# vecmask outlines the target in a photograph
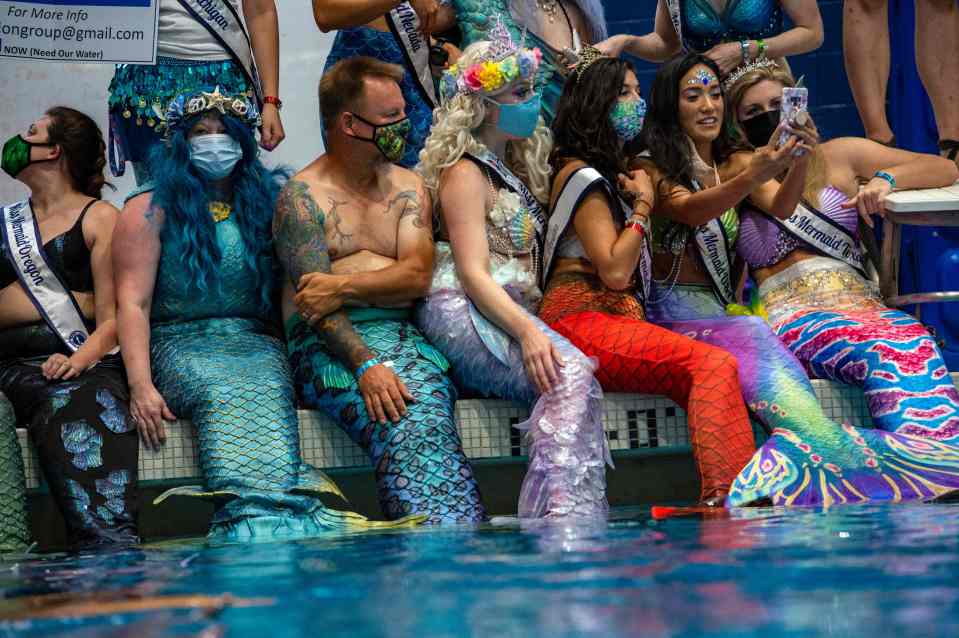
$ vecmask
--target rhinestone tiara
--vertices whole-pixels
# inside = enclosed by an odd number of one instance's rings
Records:
[[[780,68],[776,61],[768,58],[761,58],[735,69],[727,78],[723,84],[725,90],[727,91],[740,79],[748,73],[758,69],[767,68]]]

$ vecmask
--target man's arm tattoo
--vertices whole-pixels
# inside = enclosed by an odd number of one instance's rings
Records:
[[[413,226],[418,229],[425,228],[425,224],[422,219],[422,208],[415,190],[411,190],[401,192],[388,202],[386,212],[388,213],[398,207],[402,208],[401,212],[398,219],[398,224],[407,218],[412,217]]]
[[[324,223],[325,214],[317,205],[304,182],[293,180],[285,185],[279,197],[274,222],[274,240],[278,256],[286,270],[292,284],[296,287],[302,275],[313,272],[330,273],[331,267]],[[374,356],[356,332],[344,310],[338,310],[323,318],[316,327],[335,357],[353,370]]]

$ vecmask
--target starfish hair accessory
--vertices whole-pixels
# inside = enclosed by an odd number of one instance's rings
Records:
[[[711,72],[701,67],[697,72],[694,78],[687,79],[687,84],[694,85],[700,85],[704,87],[707,87],[711,84],[718,81],[717,77]]]
[[[594,63],[598,60],[611,57],[604,54],[594,46],[590,45],[583,48],[578,54],[578,60],[574,68],[577,83],[581,78],[582,74]]]
[[[222,115],[229,115],[235,117],[245,124],[253,128],[259,127],[261,123],[260,114],[255,104],[244,96],[234,96],[222,94],[218,85],[213,92],[203,92],[190,96],[180,94],[172,100],[164,111],[155,105],[154,109],[160,120],[157,129],[167,138],[171,135],[172,131],[194,116],[206,111],[215,110]]]
[[[523,47],[522,43],[516,44],[505,25],[497,18],[496,23],[487,35],[491,45],[482,58],[467,67],[459,64],[453,65],[445,71],[440,82],[440,94],[444,102],[457,95],[482,94],[491,94],[518,80],[532,80],[541,62],[542,54],[538,48],[529,49]]]
[[[775,60],[766,58],[762,58],[736,68],[727,78],[724,83],[724,87],[727,91],[745,75],[755,70],[766,68],[774,69],[779,67]]]

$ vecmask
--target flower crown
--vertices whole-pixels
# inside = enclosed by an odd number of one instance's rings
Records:
[[[440,83],[440,94],[444,102],[459,94],[466,95],[476,93],[493,93],[520,79],[525,80],[534,78],[542,58],[542,52],[537,48],[529,49],[516,44],[502,22],[497,17],[497,24],[489,31],[490,47],[480,60],[467,67],[455,64],[445,70]]]
[[[776,61],[768,58],[761,58],[739,67],[732,72],[723,83],[724,90],[728,92],[734,84],[747,74],[755,70],[766,68],[770,68],[774,69],[779,67]]]
[[[169,137],[176,128],[195,115],[211,110],[217,110],[222,115],[230,115],[235,117],[252,128],[260,127],[261,121],[257,106],[245,97],[223,95],[218,85],[213,92],[202,92],[192,96],[180,94],[170,102],[163,113],[158,105],[153,107],[160,120],[157,128],[165,137]]]

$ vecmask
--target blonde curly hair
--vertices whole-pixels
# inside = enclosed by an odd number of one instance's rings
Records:
[[[486,146],[473,135],[484,123],[487,111],[485,101],[477,94],[456,94],[434,110],[431,132],[425,143],[415,170],[422,176],[434,202],[438,201],[439,180],[443,170],[451,167],[466,153],[475,155],[487,150]],[[525,182],[534,196],[542,203],[548,202],[551,183],[551,168],[548,160],[553,146],[551,132],[540,115],[535,132],[527,139],[508,142],[507,157],[503,158],[510,169]],[[479,41],[467,47],[457,65],[461,68],[467,68],[484,57],[490,46],[489,41]]]

